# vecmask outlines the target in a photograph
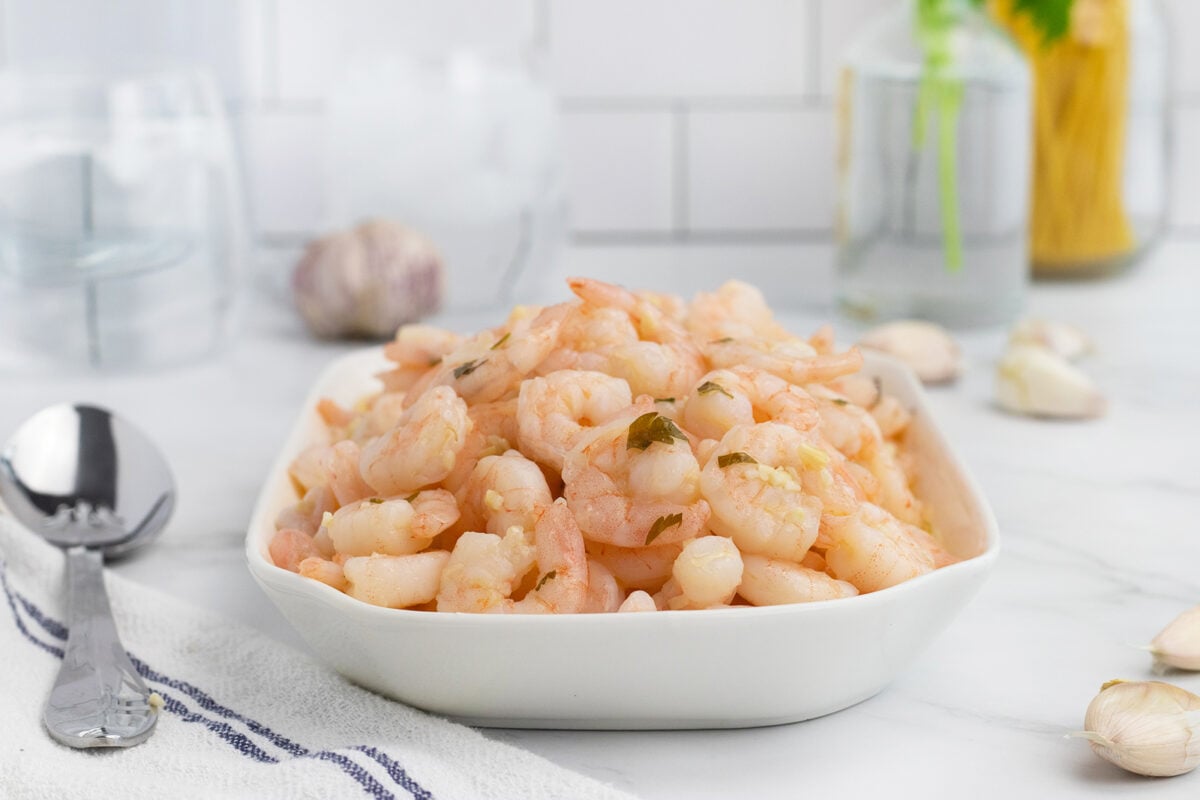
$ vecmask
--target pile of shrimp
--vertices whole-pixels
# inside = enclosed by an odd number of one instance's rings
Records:
[[[803,340],[779,326],[758,289],[736,281],[686,302],[672,295],[633,291],[592,279],[569,280],[575,300],[543,308],[516,307],[502,326],[468,337],[423,325],[403,326],[384,351],[393,368],[379,375],[383,390],[348,409],[326,399],[317,405],[330,437],[304,450],[289,467],[299,500],[279,514],[269,551],[274,563],[373,605],[431,611],[514,613],[642,612],[823,601],[878,591],[955,561],[940,545],[910,487],[902,443],[911,414],[859,371],[863,360],[856,349],[837,352],[828,326]]]

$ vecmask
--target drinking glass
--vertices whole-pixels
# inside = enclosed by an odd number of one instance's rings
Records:
[[[196,359],[218,350],[232,334],[247,255],[247,236],[242,188],[223,105],[210,77],[200,72],[168,72],[109,77],[39,72],[0,72],[0,372],[90,367],[119,370],[163,366]]]

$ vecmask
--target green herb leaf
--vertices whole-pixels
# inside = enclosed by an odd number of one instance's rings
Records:
[[[627,441],[627,449],[634,449],[645,450],[651,443],[656,442],[671,444],[674,439],[686,440],[685,436],[672,420],[655,412],[648,412],[638,417],[630,426]]]
[[[381,504],[385,502],[383,498],[375,497],[371,497],[368,501],[372,504]]]
[[[1026,14],[1035,27],[1041,31],[1043,39],[1043,46],[1050,44],[1064,36],[1070,30],[1071,7],[1074,0],[1013,0],[1013,12]]]
[[[645,539],[645,545],[651,544],[664,530],[682,523],[683,517],[682,513],[676,513],[658,518],[653,524]]]
[[[501,348],[509,339],[512,333],[505,333],[498,341],[491,346],[490,350],[495,350]]]
[[[533,591],[539,591],[547,581],[556,577],[556,570],[550,570],[540,578]]]
[[[733,337],[724,337],[713,341],[709,344],[725,344],[730,343],[734,341]]]
[[[443,359],[441,356],[436,357],[431,357],[428,361],[428,366],[431,367],[437,366],[441,364]]]
[[[483,364],[486,363],[487,359],[478,359],[463,363],[453,370],[454,379],[458,379],[471,374]]]
[[[672,397],[668,397],[666,398],[659,398],[654,400],[655,403],[672,403],[672,404],[676,402],[676,398]]]
[[[697,388],[697,393],[701,396],[715,392],[719,392],[733,400],[733,395],[722,386],[712,381],[706,381]]]
[[[722,469],[735,464],[757,464],[756,459],[744,452],[739,451],[718,456],[718,467]]]
[[[849,401],[843,398],[835,398],[831,401],[835,404],[841,406],[845,406],[849,404]]]
[[[411,503],[417,498],[420,493],[419,491],[412,493],[412,494],[406,498],[406,502]]]

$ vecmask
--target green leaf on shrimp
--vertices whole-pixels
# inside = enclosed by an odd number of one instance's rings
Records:
[[[719,392],[733,400],[733,395],[721,385],[711,381],[706,381],[697,388],[697,393],[701,396],[715,392]]]
[[[419,491],[413,493],[404,500],[410,504],[417,498],[420,493]]]
[[[486,363],[487,359],[479,359],[462,363],[453,370],[454,379],[458,379],[471,374],[483,364]]]
[[[501,338],[490,347],[490,350],[496,350],[503,346],[509,339],[512,333],[505,333]]]
[[[669,403],[673,404],[676,402],[676,398],[672,397],[667,397],[665,398],[658,398],[653,401],[656,403]]]
[[[685,435],[672,420],[655,412],[648,412],[636,418],[630,426],[627,441],[627,449],[635,449],[644,450],[655,442],[670,444],[675,440],[686,440]]]
[[[842,406],[846,406],[850,403],[847,399],[841,398],[833,398],[832,402],[837,405]]]
[[[718,456],[717,462],[719,468],[725,468],[731,465],[738,464],[758,464],[757,460],[747,453],[739,451]]]
[[[428,366],[433,367],[437,366],[441,364],[443,359],[440,355],[437,357],[431,357],[428,361]]]
[[[385,502],[383,498],[377,497],[372,497],[367,501],[372,504],[381,504]]]
[[[539,591],[546,582],[556,577],[556,570],[551,570],[542,576],[534,587],[534,591]]]
[[[724,338],[717,339],[710,342],[710,344],[725,344],[730,343],[734,341],[733,337],[722,337]]]
[[[676,513],[658,518],[652,525],[645,539],[645,545],[650,545],[662,532],[671,527],[681,524],[683,519],[683,513]]]

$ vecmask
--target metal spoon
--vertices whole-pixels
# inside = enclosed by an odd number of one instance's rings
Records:
[[[0,455],[0,496],[13,515],[30,529],[65,551],[69,633],[61,667],[42,719],[54,740],[75,748],[132,746],[146,740],[154,730],[158,715],[150,703],[150,693],[121,644],[104,587],[102,568],[104,557],[122,555],[149,541],[161,531],[174,507],[175,485],[165,460],[153,444],[135,427],[104,409],[86,405],[59,404],[38,412],[19,428]]]

